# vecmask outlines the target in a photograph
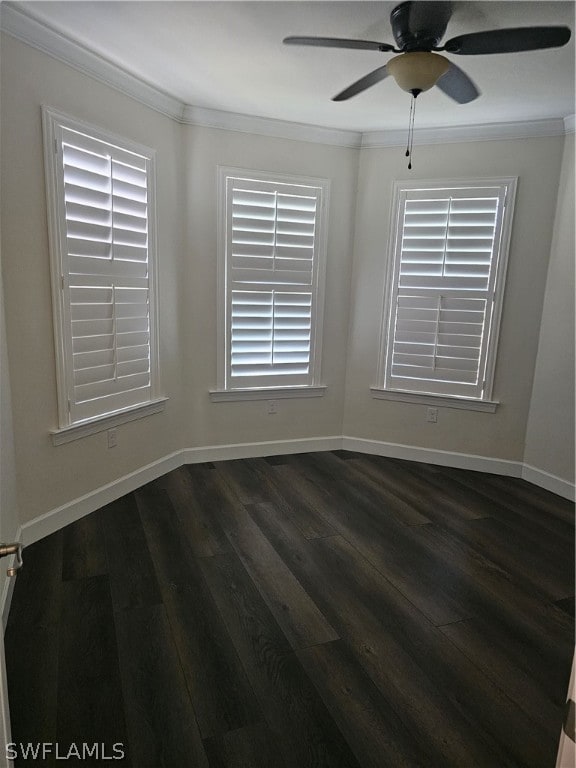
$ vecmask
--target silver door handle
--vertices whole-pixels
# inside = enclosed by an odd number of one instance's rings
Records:
[[[14,543],[8,544],[4,543],[0,545],[0,558],[12,555],[16,555],[16,561],[15,565],[7,570],[7,575],[11,577],[15,576],[17,571],[22,567],[23,563],[22,548],[23,550],[22,544],[18,543]]]

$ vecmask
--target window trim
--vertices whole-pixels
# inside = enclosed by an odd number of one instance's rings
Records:
[[[384,275],[378,357],[377,385],[370,387],[372,398],[424,404],[440,404],[445,407],[491,412],[495,412],[500,402],[493,400],[493,392],[496,362],[507,270],[518,177],[481,177],[481,178],[418,180],[396,180],[392,182],[392,198],[391,202],[387,262]],[[487,344],[485,370],[485,386],[482,398],[468,398],[464,396],[387,388],[385,384],[387,355],[394,288],[395,261],[401,232],[399,224],[400,210],[400,199],[402,192],[420,189],[477,189],[484,186],[506,186],[506,204],[503,212],[494,291],[494,303]]]
[[[58,444],[106,429],[110,426],[126,422],[163,409],[166,398],[161,395],[159,352],[158,272],[157,247],[156,178],[156,150],[42,104],[42,127],[43,131],[48,231],[50,261],[53,324],[55,347],[58,413],[58,428],[51,431],[53,443]],[[57,162],[58,146],[58,133],[61,127],[82,133],[95,139],[147,158],[148,198],[148,269],[150,356],[150,398],[140,403],[83,419],[73,421],[68,405],[69,396],[70,368],[66,339],[67,329],[62,287],[65,272],[63,268],[65,256],[66,221],[63,215],[61,181]]]
[[[316,177],[298,176],[290,174],[229,166],[217,165],[217,366],[217,387],[209,392],[212,402],[285,398],[319,397],[323,395],[326,388],[321,382],[321,371],[328,228],[330,180]],[[310,384],[288,385],[231,387],[228,380],[227,363],[228,337],[228,324],[227,255],[227,178],[242,178],[257,181],[317,187],[321,189],[321,203],[317,216],[316,248],[317,254],[317,272],[316,285],[313,293],[314,321],[312,332],[312,347],[314,354],[310,361]]]
[[[484,400],[465,398],[461,396],[447,395],[443,395],[431,393],[419,393],[396,390],[384,389],[376,387],[370,388],[372,398],[375,399],[417,404],[466,410],[471,410],[494,413],[499,406],[499,402],[490,400]]]
[[[135,421],[153,414],[163,412],[168,398],[162,397],[140,405],[137,405],[86,421],[79,422],[67,427],[51,430],[50,432],[53,446],[57,446],[122,425],[131,421]]]

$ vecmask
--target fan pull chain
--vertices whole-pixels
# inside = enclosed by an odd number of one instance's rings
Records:
[[[414,122],[415,116],[416,96],[413,93],[411,103],[409,120],[408,139],[408,144],[406,152],[406,156],[409,157],[408,169],[411,170],[412,168],[413,145],[414,137]]]
[[[414,102],[414,98],[412,97],[410,104],[408,131],[407,146],[405,154],[406,158],[410,156],[410,129],[412,122],[412,115]]]

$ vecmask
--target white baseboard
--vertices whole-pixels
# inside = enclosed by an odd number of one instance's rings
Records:
[[[153,480],[160,476],[177,468],[182,465],[181,450],[130,473],[25,523],[22,527],[20,540],[25,547],[53,533],[69,524]]]
[[[325,437],[271,441],[213,446],[186,449],[182,452],[183,456],[182,463],[196,463],[256,457],[337,450],[342,448],[342,436],[329,436]]]
[[[406,445],[344,436],[342,440],[344,449],[347,450],[399,459],[485,472],[514,477],[522,477],[522,463],[520,462],[462,453]]]
[[[186,463],[197,463],[245,458],[343,449],[411,461],[415,461],[522,478],[572,501],[575,497],[575,489],[573,484],[549,473],[519,462],[477,455],[446,451],[346,436],[324,437],[189,448],[171,454],[25,523],[20,530],[19,540],[26,546],[39,540],[103,506]]]
[[[185,449],[171,454],[109,483],[40,516],[26,523],[22,526],[19,540],[26,546],[43,538],[88,514],[153,480],[187,463],[196,463],[293,453],[340,449],[342,445],[342,437],[317,438],[301,439],[200,447]]]
[[[524,463],[522,471],[522,478],[533,484],[543,488],[567,499],[571,501],[576,501],[576,488],[575,484],[570,482],[550,473]]]
[[[173,453],[48,512],[24,524],[19,530],[17,540],[26,546],[35,542],[170,471],[188,463],[197,463],[286,454],[336,450],[342,449],[406,460],[415,461],[515,477],[519,477],[571,500],[575,498],[574,484],[521,462],[352,437],[329,436],[325,437],[199,447],[186,449]],[[0,609],[3,622],[7,620],[14,583],[14,579],[7,579],[0,597]]]

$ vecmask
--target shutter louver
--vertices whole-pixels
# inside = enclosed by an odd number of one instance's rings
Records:
[[[262,291],[254,292],[233,290],[232,295],[231,338],[231,376],[269,376],[281,374],[308,374],[310,362],[312,297],[310,293],[290,293],[278,291]]]
[[[66,246],[63,265],[66,275],[63,290],[67,291],[70,337],[71,421],[77,422],[151,400],[150,311],[148,247],[148,183],[147,158],[63,127],[61,148]]]
[[[316,229],[321,188],[228,177],[227,182],[228,216],[227,225],[228,348],[228,374],[230,387],[268,387],[286,385],[296,386],[310,384],[313,348],[314,296],[316,288]]]
[[[491,319],[505,191],[501,187],[474,189],[410,190],[404,191],[401,203],[387,357],[385,386],[390,389],[473,398],[483,398],[487,345]]]

